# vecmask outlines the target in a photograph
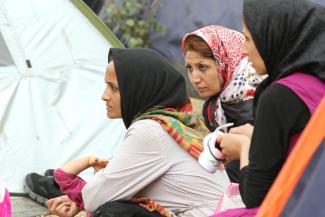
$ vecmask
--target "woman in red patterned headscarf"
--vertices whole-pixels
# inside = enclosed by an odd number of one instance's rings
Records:
[[[206,126],[213,132],[218,126],[228,123],[234,123],[234,126],[239,126],[248,123],[253,124],[253,117],[252,106],[255,89],[261,80],[249,63],[247,57],[242,55],[242,49],[245,39],[242,33],[217,25],[207,26],[185,35],[182,41],[182,48],[185,60],[185,64],[188,70],[188,75],[191,82],[201,97],[206,99],[203,109],[203,114]],[[237,182],[238,178],[237,175],[239,168],[238,162],[231,162],[227,167],[228,174],[232,182]]]

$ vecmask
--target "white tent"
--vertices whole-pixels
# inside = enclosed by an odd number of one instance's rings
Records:
[[[109,48],[121,46],[119,42],[114,36],[80,0],[0,0],[0,145],[0,180],[5,182],[11,192],[23,193],[23,180],[26,174],[32,172],[42,173],[45,169],[57,167],[67,161],[81,156],[94,155],[102,157],[110,157],[116,146],[121,140],[125,131],[124,126],[121,120],[107,120],[105,106],[101,99],[101,95],[105,87],[104,76]]]

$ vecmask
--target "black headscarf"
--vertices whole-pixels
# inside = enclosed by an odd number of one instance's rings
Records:
[[[135,49],[111,48],[109,54],[109,61],[113,59],[121,97],[121,112],[123,121],[127,129],[131,125],[132,121],[139,115],[151,109],[158,108],[179,108],[187,102],[188,96],[186,89],[186,85],[184,77],[175,69],[173,68],[165,58],[155,51],[150,49],[138,48]]]
[[[279,79],[287,76],[295,72],[301,72],[310,74],[318,77],[325,82],[325,7],[306,0],[245,0],[243,12],[244,20],[252,36],[258,51],[265,63],[269,77],[262,82],[256,92],[256,97],[270,84]]]

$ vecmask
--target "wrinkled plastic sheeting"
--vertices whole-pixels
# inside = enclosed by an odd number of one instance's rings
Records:
[[[5,42],[8,52],[5,59],[1,54],[1,63],[10,63],[0,65],[0,168],[1,180],[5,182],[11,192],[23,192],[23,181],[26,174],[32,172],[37,172],[41,174],[48,168],[55,168],[70,160],[83,156],[94,155],[101,157],[110,157],[123,137],[125,129],[122,120],[107,120],[105,106],[101,99],[101,95],[104,89],[104,77],[108,51],[111,46],[97,30],[81,13],[71,2],[64,0],[9,0],[0,2],[0,28],[3,39],[1,43]],[[13,64],[9,62],[11,57]]]

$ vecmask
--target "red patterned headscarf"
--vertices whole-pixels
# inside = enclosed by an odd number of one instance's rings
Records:
[[[185,42],[188,36],[195,35],[201,37],[207,44],[210,48],[213,54],[214,58],[217,62],[219,66],[219,76],[221,80],[222,87],[225,88],[229,84],[236,67],[238,66],[242,58],[242,48],[245,41],[245,37],[239,32],[221,26],[215,25],[211,25],[202,28],[190,33],[186,34],[183,38],[182,42],[182,46],[183,52],[185,47]]]

